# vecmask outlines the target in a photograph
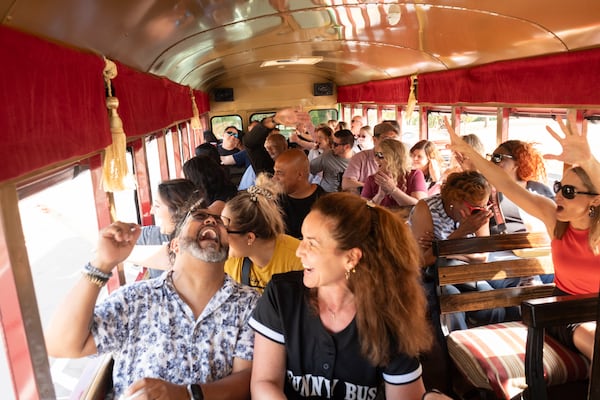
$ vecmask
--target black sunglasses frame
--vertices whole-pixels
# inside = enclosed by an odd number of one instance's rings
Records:
[[[553,189],[554,193],[561,192],[562,196],[566,199],[574,199],[576,195],[580,194],[587,195],[593,195],[591,196],[599,195],[598,193],[578,191],[573,185],[564,185],[559,181],[555,181],[553,185]]]
[[[188,212],[184,220],[186,220],[191,216],[195,221],[202,222],[209,218],[213,218],[218,225],[225,226],[225,220],[228,220],[230,223],[229,218],[220,215],[208,213],[208,212],[202,209],[197,209],[191,208]]]
[[[488,155],[493,163],[498,164],[505,158],[510,159],[514,159],[514,157],[512,155],[496,153],[492,153],[494,154],[488,154]]]

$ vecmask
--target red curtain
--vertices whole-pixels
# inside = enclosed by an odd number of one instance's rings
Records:
[[[473,68],[418,75],[418,102],[444,104],[467,103],[537,104],[544,105],[600,105],[600,93],[597,89],[600,85],[600,49],[588,50],[534,58],[496,63]]]
[[[105,90],[103,77],[104,61],[100,56],[64,47],[0,25],[0,78],[0,182],[67,159],[102,150],[111,142],[105,98]],[[124,130],[128,136],[135,136],[159,130],[192,117],[191,95],[189,88],[154,75],[140,72],[117,62],[117,76],[113,81],[114,94],[119,100],[119,114],[123,121]],[[208,95],[199,91],[194,91],[200,114],[209,110]]]
[[[100,57],[68,49],[4,27],[0,28],[0,77],[0,181],[15,177],[53,163],[101,149],[110,143],[111,139],[108,123],[102,74],[104,62]]]
[[[471,68],[423,74],[418,76],[417,100],[421,103],[433,104],[484,103],[548,105],[570,105],[579,106],[600,104],[600,93],[597,89],[600,85],[600,49],[592,49],[534,58],[501,62]],[[383,103],[405,103],[408,97],[409,77],[338,87],[338,101],[342,103],[370,102]]]
[[[338,103],[348,103],[371,102],[382,104],[402,104],[407,102],[410,90],[410,77],[403,77],[380,81],[375,81],[362,84],[343,86],[338,87],[337,94]]]

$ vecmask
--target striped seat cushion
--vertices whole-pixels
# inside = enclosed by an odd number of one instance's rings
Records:
[[[507,400],[521,393],[526,387],[524,364],[527,327],[519,322],[508,322],[452,332],[447,339],[449,353],[456,366],[475,387],[492,390],[498,398]],[[546,334],[543,357],[544,375],[548,384],[553,385],[584,379],[588,376],[589,362],[584,356],[574,353]]]

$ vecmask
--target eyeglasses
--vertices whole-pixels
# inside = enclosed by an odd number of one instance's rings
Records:
[[[384,159],[384,154],[381,152],[375,152],[374,156],[375,154],[375,158],[376,157],[379,159]]]
[[[203,209],[197,209],[193,208],[188,211],[185,219],[187,220],[190,216],[196,221],[203,222],[209,218],[213,218],[216,224],[225,226],[230,224],[230,218],[219,215],[213,214],[207,212]]]
[[[488,154],[488,156],[493,163],[498,164],[505,158],[510,159],[514,159],[514,158],[512,155],[504,154],[493,153],[495,154]]]
[[[346,143],[339,143],[333,142],[332,145],[334,148],[340,146],[346,145]]]
[[[561,192],[562,196],[567,199],[574,199],[577,194],[590,195],[599,195],[598,193],[578,191],[573,185],[562,185],[560,181],[555,181],[553,187],[555,193]]]
[[[479,206],[475,206],[471,204],[465,200],[463,200],[464,204],[469,210],[469,214],[476,214],[483,211],[487,211],[488,210],[484,207]]]
[[[239,136],[238,132],[230,131],[226,131],[226,133],[227,135],[232,136],[236,138],[239,138]]]

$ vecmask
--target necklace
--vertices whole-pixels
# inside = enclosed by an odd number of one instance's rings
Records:
[[[335,311],[328,305],[323,301],[322,302],[324,303],[327,310],[330,314],[333,321],[337,320],[336,319],[337,313],[343,311],[344,307],[349,304],[353,301],[353,297],[351,297],[342,303],[337,311]]]

